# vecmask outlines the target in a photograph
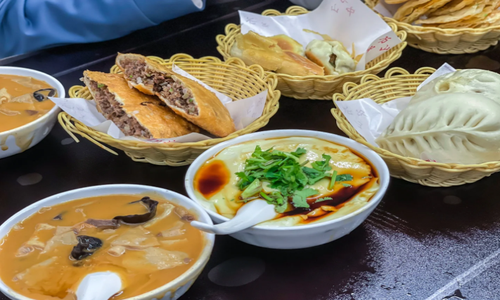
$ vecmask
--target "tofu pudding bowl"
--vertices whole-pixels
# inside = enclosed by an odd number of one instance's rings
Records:
[[[176,299],[186,292],[199,275],[210,257],[214,241],[214,235],[202,232],[188,224],[194,220],[211,223],[210,218],[202,208],[184,196],[163,189],[138,185],[102,185],[75,190],[56,195],[37,202],[19,212],[0,226],[0,290],[12,299],[63,300],[76,300],[78,286],[87,275],[100,272],[113,272],[121,279],[121,290],[108,299]]]
[[[53,127],[60,109],[47,97],[53,96],[56,97],[65,97],[65,90],[61,83],[50,75],[37,71],[29,69],[14,67],[0,67],[0,158],[7,157],[24,151],[32,147],[45,138]]]
[[[204,207],[215,223],[221,223],[233,218],[242,207],[253,200],[262,199],[273,205],[276,213],[275,218],[230,235],[235,238],[250,244],[263,247],[281,249],[293,249],[310,247],[324,244],[337,239],[349,233],[362,223],[380,202],[387,189],[390,177],[387,166],[377,154],[366,147],[352,140],[329,133],[304,130],[276,130],[249,134],[221,144],[209,149],[194,161],[186,173],[185,186],[189,197]]]

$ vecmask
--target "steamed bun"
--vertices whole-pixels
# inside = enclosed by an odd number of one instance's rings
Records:
[[[424,101],[411,104],[397,115],[393,122],[376,141],[381,148],[403,156],[425,159],[431,159],[444,163],[474,164],[500,160],[500,104],[480,93],[446,93],[436,95]],[[450,86],[455,88],[466,86],[458,83]],[[478,81],[485,83],[484,77],[478,76]],[[483,91],[487,91],[486,87],[493,87],[485,84]],[[448,82],[463,82],[452,80]]]
[[[500,74],[490,71],[475,69],[467,69],[453,72],[436,78],[424,86],[415,94],[410,103],[411,104],[423,101],[437,95],[452,93],[469,93],[481,95],[493,100],[500,105]]]
[[[330,41],[318,40],[314,39],[308,44],[306,48],[305,54],[307,58],[320,66],[325,68],[325,75],[337,75],[355,71],[356,67],[356,63],[342,43],[339,41]]]

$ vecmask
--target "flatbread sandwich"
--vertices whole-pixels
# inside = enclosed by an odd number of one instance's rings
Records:
[[[199,128],[195,126],[176,114],[155,97],[146,95],[134,89],[131,89],[121,75],[90,71],[86,70],[84,74],[83,80],[95,100],[98,110],[103,114],[105,118],[115,123],[125,135],[143,138],[154,138],[158,139],[175,137],[184,135],[193,132],[199,132]]]
[[[123,72],[123,75],[130,85],[147,94],[153,94],[157,96],[169,107],[177,114],[197,125],[218,137],[224,137],[236,131],[233,121],[227,109],[216,96],[216,95],[197,82],[175,73],[170,69],[156,62],[141,55],[135,54],[119,54],[116,59],[116,63]]]

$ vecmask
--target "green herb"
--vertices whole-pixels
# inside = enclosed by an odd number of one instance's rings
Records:
[[[331,197],[322,197],[324,198],[320,198],[315,201],[315,203],[326,201],[333,200]]]
[[[98,84],[97,87],[100,89],[104,87],[106,85],[102,84]]]
[[[262,198],[263,198],[270,204],[276,205],[275,206],[275,208],[276,212],[281,213],[285,212],[288,207],[288,201],[284,199],[280,192],[273,192],[269,194],[264,194],[266,193],[262,192],[260,194]]]
[[[334,170],[332,175],[330,183],[328,187],[329,190],[332,190],[334,187],[335,183],[337,179],[337,172],[338,171]]]
[[[353,180],[353,176],[349,174],[341,174],[343,175],[338,175],[337,177],[337,181],[351,181]]]
[[[306,198],[320,193],[317,190],[307,187],[330,175],[326,171],[331,170],[329,163],[331,157],[327,155],[323,155],[323,160],[313,162],[310,167],[306,167],[307,161],[301,163],[299,158],[307,152],[304,148],[298,148],[292,152],[277,151],[272,148],[263,151],[260,146],[256,146],[254,151],[250,157],[246,160],[244,170],[235,174],[240,178],[237,184],[239,189],[243,191],[242,198],[246,199],[260,192],[260,196],[270,204],[274,204],[277,212],[281,213],[287,210],[290,198],[294,208],[310,208]],[[263,182],[267,182],[271,188],[277,191],[267,194],[262,191],[262,186]]]
[[[279,213],[284,213],[288,207],[288,200],[283,197],[279,192],[275,192],[271,194],[275,197],[275,210]]]
[[[352,185],[344,183],[342,183],[343,186],[348,188],[352,187]]]
[[[192,99],[191,97],[188,101],[191,103],[194,101],[193,97]]]
[[[262,190],[262,185],[259,179],[255,179],[243,192],[241,195],[241,198],[244,199],[248,198],[257,194]]]
[[[291,153],[291,154],[296,156],[299,157],[307,152],[304,148],[300,148],[300,147],[296,149],[297,150]]]
[[[172,93],[173,91],[172,87],[171,89],[170,87],[169,92]]]
[[[308,178],[308,184],[311,185],[312,185],[325,177],[326,175],[325,173],[308,167],[303,167],[302,170],[307,176]]]
[[[329,164],[329,162],[331,158],[331,156],[324,154],[322,156],[324,160],[320,161],[316,161],[311,164],[311,165],[315,170],[322,171],[327,171],[332,169]]]
[[[313,196],[318,194],[318,191],[310,188],[307,188],[300,191],[295,191],[292,197],[292,201],[295,207],[298,208],[308,208],[310,207],[308,203],[307,202],[307,197]]]
[[[263,198],[269,202],[273,202],[275,200],[263,192],[260,192],[260,194]]]
[[[237,184],[240,190],[243,190],[255,180],[255,177],[246,175],[245,172],[237,172],[236,174],[240,179]]]
[[[132,79],[133,77],[133,75],[128,75],[130,76],[128,77]]]

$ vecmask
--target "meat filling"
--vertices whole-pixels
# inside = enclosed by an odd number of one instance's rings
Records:
[[[337,57],[335,54],[331,54],[330,56],[330,60],[329,61],[331,65],[335,67],[335,64]]]
[[[122,108],[120,103],[116,100],[114,95],[108,91],[107,87],[99,84],[92,80],[89,85],[93,92],[95,99],[99,104],[101,111],[105,117],[113,122],[125,135],[139,137],[152,138],[151,133],[145,128],[134,118],[128,116]]]
[[[158,93],[171,105],[183,110],[190,115],[198,115],[198,107],[191,92],[180,82],[159,72],[157,72],[148,67],[144,61],[124,59],[121,64],[125,72],[125,76],[131,81],[148,86],[153,85],[153,90]]]

